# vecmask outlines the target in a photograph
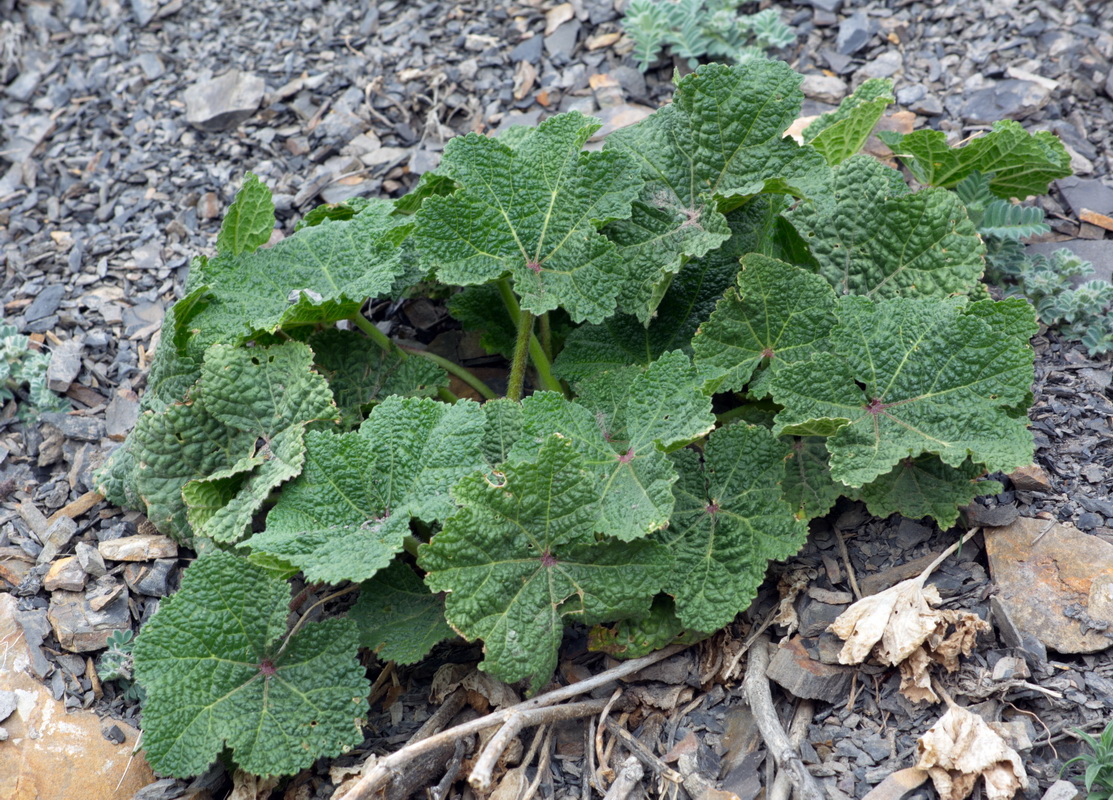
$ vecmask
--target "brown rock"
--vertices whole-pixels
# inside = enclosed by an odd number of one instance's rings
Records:
[[[0,691],[14,691],[18,698],[16,709],[3,723],[10,739],[0,745],[0,797],[16,800],[70,800],[74,798],[95,798],[107,800],[123,800],[157,779],[141,755],[131,756],[139,731],[122,722],[112,722],[124,737],[124,744],[114,744],[102,736],[102,722],[92,711],[67,712],[63,703],[54,699],[49,689],[29,674],[31,656],[14,617],[16,598],[3,593],[0,597]]]
[[[1020,518],[1007,527],[985,529],[985,539],[991,575],[998,588],[997,598],[1018,630],[1032,635],[1047,647],[1062,653],[1091,653],[1111,647],[1113,640],[1106,632],[1113,632],[1113,545],[1068,526],[1040,519]]]
[[[98,548],[101,556],[105,559],[120,561],[147,561],[163,558],[172,558],[177,556],[177,547],[174,541],[168,537],[159,535],[148,535],[140,534],[107,541],[100,542]]]
[[[0,579],[15,587],[19,586],[35,565],[35,560],[20,548],[13,546],[0,547]]]
[[[87,575],[75,557],[66,557],[55,562],[45,576],[43,586],[49,591],[63,590],[77,592],[83,590]]]
[[[813,657],[805,646],[803,638],[798,635],[787,641],[782,641],[771,660],[766,675],[796,697],[820,700],[833,704],[847,696],[855,669],[849,667],[826,664]]]
[[[130,618],[126,593],[121,593],[111,603],[96,611],[82,593],[58,590],[52,594],[47,616],[62,647],[75,652],[86,652],[106,647],[108,636],[115,631],[130,629]]]
[[[1008,476],[1016,489],[1022,491],[1035,491],[1046,492],[1051,490],[1050,480],[1040,465],[1032,464],[1019,468]]]

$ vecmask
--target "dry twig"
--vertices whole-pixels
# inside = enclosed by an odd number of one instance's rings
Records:
[[[808,771],[790,741],[776,714],[766,673],[769,661],[767,646],[769,639],[763,635],[755,642],[756,647],[751,648],[743,685],[746,697],[761,735],[778,768],[787,774],[801,800],[824,800],[825,796],[815,779]]]

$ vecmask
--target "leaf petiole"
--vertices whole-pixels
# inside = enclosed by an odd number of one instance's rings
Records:
[[[565,394],[563,386],[552,374],[551,362],[540,340],[531,331],[528,343],[528,350],[529,356],[537,372],[538,380],[543,389]],[[511,317],[519,321],[519,337],[521,333],[522,312],[508,278],[501,278],[496,283],[505,306]],[[543,336],[548,314],[541,316]],[[532,327],[532,314],[531,319],[530,329]]]

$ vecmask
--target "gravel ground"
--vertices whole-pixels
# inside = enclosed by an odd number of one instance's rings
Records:
[[[180,289],[192,255],[212,252],[219,223],[244,171],[253,171],[272,187],[283,232],[317,203],[402,193],[437,162],[445,140],[458,133],[489,130],[575,108],[616,122],[668,101],[673,63],[639,74],[617,34],[621,0],[579,0],[570,19],[546,32],[554,2],[385,2],[74,0],[46,3],[0,0],[0,258],[4,323],[67,355],[72,376],[66,395],[77,413],[22,420],[13,401],[0,414],[0,588],[15,593],[44,646],[40,675],[67,704],[134,719],[138,708],[108,685],[102,698],[48,627],[41,518],[68,509],[77,523],[60,555],[146,529],[144,519],[91,503],[92,474],[134,422],[154,334]],[[1077,1],[975,0],[961,5],[911,0],[810,0],[778,6],[800,37],[779,55],[808,76],[804,114],[821,112],[867,77],[893,77],[899,109],[915,114],[914,123],[968,136],[1001,117],[1055,132],[1070,149],[1078,180],[1063,181],[1044,202],[1057,238],[1088,238],[1113,263],[1113,244],[1102,229],[1077,221],[1081,207],[1113,214],[1113,5]],[[1047,487],[1039,491],[1012,486],[971,513],[971,523],[1000,522],[1010,514],[1063,520],[1113,544],[1111,360],[1092,360],[1052,334],[1036,340],[1038,381],[1032,417]],[[761,788],[763,748],[747,748],[738,680],[705,681],[712,647],[705,644],[641,686],[638,736],[658,742],[660,756],[693,733],[699,745],[674,761],[748,800]],[[910,705],[896,693],[895,672],[866,667],[858,705],[820,701],[803,750],[832,798],[861,797],[890,772],[915,763],[914,744],[937,710]],[[1029,654],[1031,681],[1058,692],[1060,700],[1030,688],[999,694],[1022,712],[1006,713],[1035,743],[1024,756],[1035,779],[1026,796],[1039,797],[1078,746],[1062,731],[1113,715],[1113,657],[1109,651],[1085,657]],[[774,573],[746,622],[761,620],[778,603],[777,580],[804,570],[818,589],[846,590],[829,563],[847,559],[860,575],[877,573],[944,548],[955,535],[896,519],[872,520],[858,506],[841,506],[817,526],[808,550]],[[428,683],[439,662],[474,658],[474,650],[457,646],[398,676],[400,689],[372,713],[373,737],[343,763],[397,747],[429,712]],[[181,561],[166,557],[142,574],[111,563],[96,590],[109,593],[124,586],[123,621],[138,624],[176,584]],[[990,584],[984,546],[978,541],[937,581],[948,604],[987,613]],[[584,728],[559,728],[541,790],[545,796],[582,797]],[[246,111],[207,107],[189,91],[234,67]],[[999,632],[982,640],[966,673],[992,669],[1011,651]],[[332,786],[326,764],[295,779],[302,797],[328,797]],[[803,596],[797,604],[803,627],[819,631],[835,606]],[[597,670],[601,663],[568,643],[569,670]],[[146,797],[179,797],[187,784],[163,781]],[[712,641],[729,650],[747,628],[739,628]],[[219,798],[228,782],[216,773],[206,778]],[[956,696],[964,690],[960,673],[946,682]],[[778,695],[784,713],[796,705],[790,695]]]

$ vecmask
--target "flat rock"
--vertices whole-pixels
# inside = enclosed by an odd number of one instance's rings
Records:
[[[1047,86],[1040,82],[1016,79],[1007,79],[975,92],[969,96],[963,105],[960,114],[969,124],[988,124],[1003,119],[1023,120],[1045,107],[1050,99],[1051,93]]]
[[[54,562],[44,578],[43,585],[47,591],[63,590],[77,592],[83,589],[88,575],[75,557],[65,557]]]
[[[97,418],[56,412],[47,412],[40,415],[40,419],[58,429],[66,438],[80,441],[97,442],[105,435],[105,423]]]
[[[1073,212],[1077,216],[1084,209],[1107,215],[1113,214],[1113,189],[1098,179],[1083,179],[1072,176],[1055,181],[1057,186]]]
[[[813,657],[805,646],[803,639],[798,635],[787,641],[782,641],[771,660],[766,675],[796,697],[819,700],[834,704],[847,696],[855,670],[849,667],[826,664]]]
[[[107,721],[123,734],[124,744],[113,744],[102,735],[103,723],[93,711],[67,711],[63,703],[52,696],[51,690],[29,674],[32,663],[31,654],[15,619],[16,598],[3,593],[0,597],[0,696],[15,696],[15,708],[2,722],[10,738],[0,746],[0,797],[16,800],[71,800],[75,798],[103,798],[107,800],[125,800],[156,779],[142,755],[137,753],[132,759],[132,750],[139,734],[138,730],[121,721]]]
[[[169,537],[158,535],[146,535],[140,534],[107,541],[103,541],[98,544],[99,554],[105,559],[120,561],[148,561],[164,558],[172,558],[177,556],[177,544]]]
[[[1063,653],[1088,653],[1100,651],[1113,645],[1113,546],[1099,538],[1060,524],[1039,519],[1021,518],[1006,527],[985,529],[985,539],[991,576],[998,588],[997,598],[1018,630],[1033,635],[1048,648]]]
[[[1033,491],[1046,492],[1051,490],[1051,483],[1045,471],[1038,464],[1031,464],[1017,469],[1008,476],[1015,489],[1022,491]]]
[[[1050,786],[1043,795],[1041,800],[1076,800],[1082,793],[1081,789],[1070,782],[1066,780],[1058,780]]]
[[[62,647],[75,652],[85,652],[104,648],[111,633],[130,629],[130,616],[126,592],[121,593],[113,601],[99,610],[94,609],[83,593],[58,590],[53,593],[47,615],[53,629]]]
[[[149,596],[162,597],[170,594],[169,579],[178,562],[177,559],[160,559],[150,564],[142,563],[130,563],[126,565],[123,575],[125,582],[134,592]]]
[[[83,340],[78,337],[63,342],[52,350],[48,366],[47,375],[48,388],[56,392],[63,393],[67,391],[79,373],[82,365],[81,359],[83,348]]]
[[[866,46],[875,33],[875,25],[863,11],[858,11],[846,18],[840,25],[836,41],[836,50],[841,55],[847,56],[852,55]]]
[[[84,542],[78,542],[75,548],[76,552],[76,556],[83,570],[89,575],[95,578],[105,575],[107,571],[103,560],[97,548]]]
[[[846,82],[836,76],[830,76],[823,74],[808,74],[800,85],[805,97],[826,103],[837,104],[845,97],[848,91],[848,86]]]
[[[31,322],[51,316],[56,312],[65,296],[65,286],[60,284],[51,284],[44,288],[24,311],[24,317],[27,322]]]
[[[265,81],[255,75],[233,69],[213,79],[193,85],[184,92],[187,122],[195,127],[208,132],[218,132],[234,128],[252,116],[262,101],[265,91]]]

